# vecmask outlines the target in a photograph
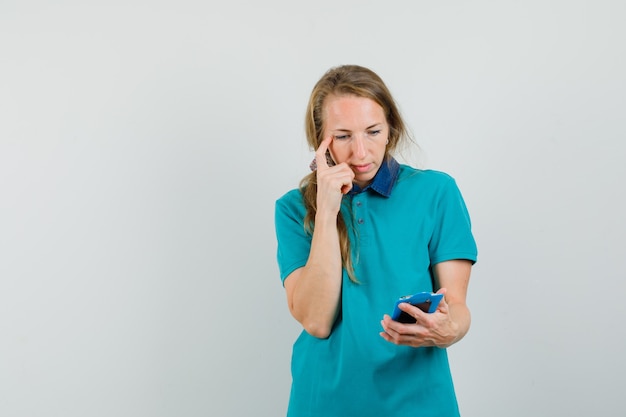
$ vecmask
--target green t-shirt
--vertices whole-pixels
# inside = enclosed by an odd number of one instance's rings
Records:
[[[288,417],[320,416],[327,417],[458,416],[458,407],[445,349],[397,346],[382,339],[380,321],[384,314],[390,314],[397,297],[417,292],[433,290],[431,267],[436,263],[456,259],[477,260],[477,251],[466,206],[454,180],[447,174],[430,170],[418,170],[391,160],[389,164],[383,164],[371,186],[360,192],[346,195],[341,210],[349,226],[354,266],[358,284],[351,282],[344,269],[340,313],[329,337],[325,339],[316,338],[303,331],[293,346],[292,361],[292,384]],[[277,257],[282,281],[296,269],[305,265],[309,254],[311,238],[304,230],[303,221],[305,212],[300,191],[296,189],[277,199],[275,220],[278,245]]]

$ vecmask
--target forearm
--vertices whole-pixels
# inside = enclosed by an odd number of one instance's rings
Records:
[[[455,331],[449,343],[441,347],[448,347],[461,340],[468,332],[471,324],[471,314],[468,307],[465,303],[452,303],[448,305],[449,316],[454,324]]]
[[[327,338],[338,313],[341,296],[342,265],[336,221],[336,217],[329,216],[325,217],[319,213],[316,220],[309,257],[305,266],[301,268],[288,289],[289,305],[292,314],[303,326],[306,331],[315,337]]]
[[[449,319],[452,325],[452,333],[448,336],[449,342],[444,343],[445,347],[452,345],[462,339],[468,331],[471,323],[471,315],[466,303],[467,288],[468,288],[472,265],[471,261],[459,259],[447,261],[436,264],[433,271],[438,288],[445,288],[445,298],[448,308],[448,313]]]

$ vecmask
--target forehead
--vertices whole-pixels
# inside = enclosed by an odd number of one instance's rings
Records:
[[[325,124],[328,128],[333,129],[337,128],[352,129],[362,128],[385,122],[385,116],[383,108],[376,102],[372,99],[350,95],[329,95],[324,102],[323,111],[323,115]]]

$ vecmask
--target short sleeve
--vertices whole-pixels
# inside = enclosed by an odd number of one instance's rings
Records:
[[[295,270],[305,265],[309,257],[311,242],[311,236],[307,234],[304,228],[304,224],[305,210],[302,201],[301,193],[297,190],[293,190],[276,201],[275,208],[275,226],[277,241],[277,258],[280,275],[282,281]]]
[[[448,181],[444,182],[436,200],[435,221],[432,237],[429,244],[429,252],[431,265],[449,260],[460,259],[470,260],[474,264],[477,260],[477,246],[471,230],[471,221],[466,205],[459,189],[454,179],[450,177]]]

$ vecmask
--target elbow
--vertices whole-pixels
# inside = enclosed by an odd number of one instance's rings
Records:
[[[330,335],[331,332],[330,329],[322,327],[323,326],[305,326],[304,328],[307,333],[312,336],[319,339],[327,339]]]
[[[323,323],[318,321],[309,321],[302,323],[304,330],[310,335],[316,338],[321,339],[327,339],[330,335],[332,331],[332,324]]]
[[[319,339],[327,339],[332,332],[336,318],[336,313],[331,316],[326,316],[317,312],[313,313],[309,312],[308,314],[299,313],[291,303],[290,306],[290,310],[292,315],[302,326],[307,333],[312,336]],[[319,317],[324,316],[326,317]]]

